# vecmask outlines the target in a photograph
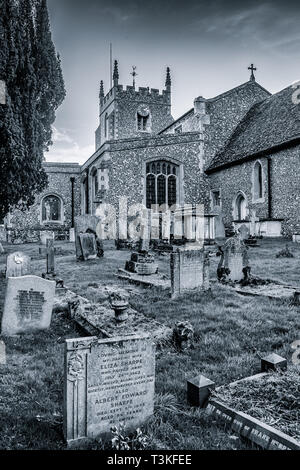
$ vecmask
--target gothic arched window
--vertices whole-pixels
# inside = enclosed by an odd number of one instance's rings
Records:
[[[263,198],[263,177],[262,164],[258,161],[257,161],[254,166],[253,173],[253,199],[255,200]]]
[[[48,195],[42,199],[42,222],[45,223],[51,222],[55,222],[57,223],[62,222],[62,213],[63,205],[61,200],[58,196],[54,195]]]
[[[108,115],[106,112],[105,117],[105,138],[109,137],[108,136],[108,130],[109,124],[108,119],[109,121]]]
[[[98,192],[99,187],[98,180],[98,173],[96,168],[93,168],[91,172],[92,182],[92,196],[93,200],[94,200]]]
[[[245,197],[244,198],[243,194],[239,194],[236,199],[236,208],[235,206],[236,214],[235,213],[237,220],[242,221],[240,220],[245,220],[246,216],[246,212],[247,204]]]
[[[166,161],[157,161],[146,164],[146,204],[147,208],[151,208],[152,205],[162,205],[166,204],[170,206],[177,204],[178,184],[178,180],[177,176],[178,172],[178,166]]]

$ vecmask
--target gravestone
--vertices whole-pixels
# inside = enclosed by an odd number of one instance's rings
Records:
[[[204,249],[194,250],[177,249],[177,251],[172,253],[170,259],[171,281],[171,290],[173,298],[182,293],[198,289],[207,290],[210,288],[209,273],[209,257],[208,253],[205,253]]]
[[[69,232],[69,241],[74,243],[75,241],[75,229],[73,228],[71,228]]]
[[[220,206],[214,206],[212,212],[214,213],[215,217],[214,216],[215,230],[215,238],[225,238],[225,228],[223,219],[223,215],[222,210]]]
[[[64,287],[64,283],[62,279],[58,278],[56,273],[55,270],[55,255],[56,251],[54,245],[54,240],[52,239],[48,239],[47,241],[46,254],[46,273],[42,273],[42,278],[56,282],[56,287],[58,288],[62,288]]]
[[[96,239],[94,235],[92,234],[86,233],[84,234],[80,234],[79,236],[82,254],[84,260],[96,259],[97,257],[97,250]]]
[[[55,255],[54,240],[52,239],[48,239],[46,244],[47,246],[47,255],[46,260],[47,270],[47,274],[55,275]]]
[[[6,274],[6,278],[13,277],[19,277],[27,275],[31,273],[31,258],[22,252],[16,252],[9,255],[8,255],[7,259]]]
[[[54,240],[54,232],[50,231],[41,231],[40,234],[40,238],[42,245],[46,246],[48,240]]]
[[[244,279],[244,274],[243,269],[249,266],[248,252],[247,248],[244,242],[244,238],[247,237],[248,229],[247,231],[241,227],[237,233],[227,241],[224,246],[221,250],[221,259],[219,265],[218,270],[221,270],[224,263],[225,278],[227,278],[222,280],[228,280],[234,282],[238,282]],[[218,276],[221,281],[221,278],[218,274]]]
[[[1,334],[5,336],[11,336],[24,333],[30,333],[35,331],[48,329],[50,327],[55,291],[55,282],[42,279],[36,276],[24,276],[20,278],[8,278],[2,321],[2,327]]]
[[[256,224],[258,221],[259,223],[259,219],[256,215],[256,211],[253,209],[252,208],[250,219],[250,236],[255,236],[257,235]]]
[[[118,426],[120,422],[125,422],[127,429],[137,429],[147,418],[153,414],[154,404],[155,358],[155,346],[147,335],[117,337],[101,340],[96,337],[67,339],[65,347],[64,409],[64,437],[69,444],[80,439],[89,438],[105,438],[109,433],[112,426]]]
[[[5,253],[5,251],[1,243],[1,240],[0,242],[0,255]]]
[[[97,225],[101,222],[101,218],[94,215],[86,215],[75,217],[75,242],[76,254],[77,260],[83,260],[83,255],[82,248],[80,240],[80,235],[87,233],[90,231],[96,234],[97,232]]]

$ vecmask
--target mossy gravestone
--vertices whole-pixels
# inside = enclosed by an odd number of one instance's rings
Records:
[[[81,439],[89,439],[104,438],[108,436],[112,427],[124,422],[128,430],[137,428],[153,413],[154,405],[155,359],[155,347],[148,335],[137,335],[109,338],[111,339],[100,340],[96,337],[70,339],[66,340],[65,351],[64,406],[64,434],[66,441],[70,444]]]
[[[36,276],[24,276],[20,278],[8,278],[2,322],[1,334],[5,336],[10,336],[27,333],[32,333],[41,330],[49,329],[51,323],[52,311],[55,293],[55,282],[42,279]]]

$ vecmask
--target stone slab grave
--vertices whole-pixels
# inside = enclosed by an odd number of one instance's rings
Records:
[[[36,276],[24,276],[20,278],[9,278],[7,284],[1,330],[1,334],[5,336],[10,336],[27,333],[31,333],[36,331],[48,329],[51,323],[52,310],[55,294],[55,282],[42,279]]]
[[[11,254],[7,256],[6,273],[6,278],[13,277],[19,277],[31,274],[31,260],[29,256],[22,252],[16,252]]]
[[[277,283],[274,281],[264,285],[242,286],[238,285],[229,287],[238,293],[244,295],[269,297],[267,298],[273,299],[290,300],[292,301],[295,295],[299,290],[299,288],[292,286]]]
[[[250,415],[232,408],[217,398],[211,396],[207,407],[207,411],[217,418],[224,422],[229,429],[257,445],[266,450],[300,450],[300,442],[292,437],[277,429]],[[233,382],[228,387],[233,387],[240,382],[248,382],[261,380],[269,374],[264,372]],[[222,389],[222,387],[217,387],[216,392]]]
[[[146,287],[155,287],[164,290],[170,290],[171,284],[170,280],[165,278],[165,276],[160,274],[155,274],[144,276],[146,275],[141,275],[136,273],[132,273],[124,269],[119,268],[117,274],[115,274],[119,279],[128,281],[128,282]]]
[[[85,439],[95,439],[108,437],[112,427],[124,422],[128,430],[134,430],[141,426],[154,412],[155,360],[155,346],[147,335],[127,337],[117,337],[105,340],[100,340],[95,337],[68,339],[65,345],[64,405],[64,436],[69,445]]]
[[[106,292],[100,289],[100,295],[95,298],[95,303],[91,302],[87,299],[78,295],[68,289],[55,292],[56,296],[54,308],[54,312],[65,312],[70,319],[74,321],[83,330],[85,334],[96,336],[100,338],[107,338],[122,335],[123,337],[138,334],[148,334],[156,344],[163,344],[171,340],[172,336],[172,329],[152,319],[133,309],[129,305],[127,311],[128,316],[127,320],[121,323],[117,322],[115,314],[110,302],[110,297],[112,293],[125,297],[129,300],[129,293],[119,287],[112,289],[110,285]]]
[[[209,261],[209,253],[204,251],[204,249],[193,250],[179,249],[177,251],[172,253],[170,258],[171,278],[171,293],[173,298],[177,297],[177,296],[186,292],[198,290],[207,290],[210,288],[209,269],[210,262]]]

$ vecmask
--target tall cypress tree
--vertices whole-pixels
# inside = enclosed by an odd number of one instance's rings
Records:
[[[44,189],[47,184],[47,176],[42,166],[44,152],[51,146],[51,126],[55,119],[55,113],[65,97],[65,90],[60,61],[56,54],[52,40],[46,0],[0,0],[0,80],[5,80],[7,92],[6,105],[0,105],[0,219],[15,207],[24,208],[29,207],[33,202],[36,194]]]

